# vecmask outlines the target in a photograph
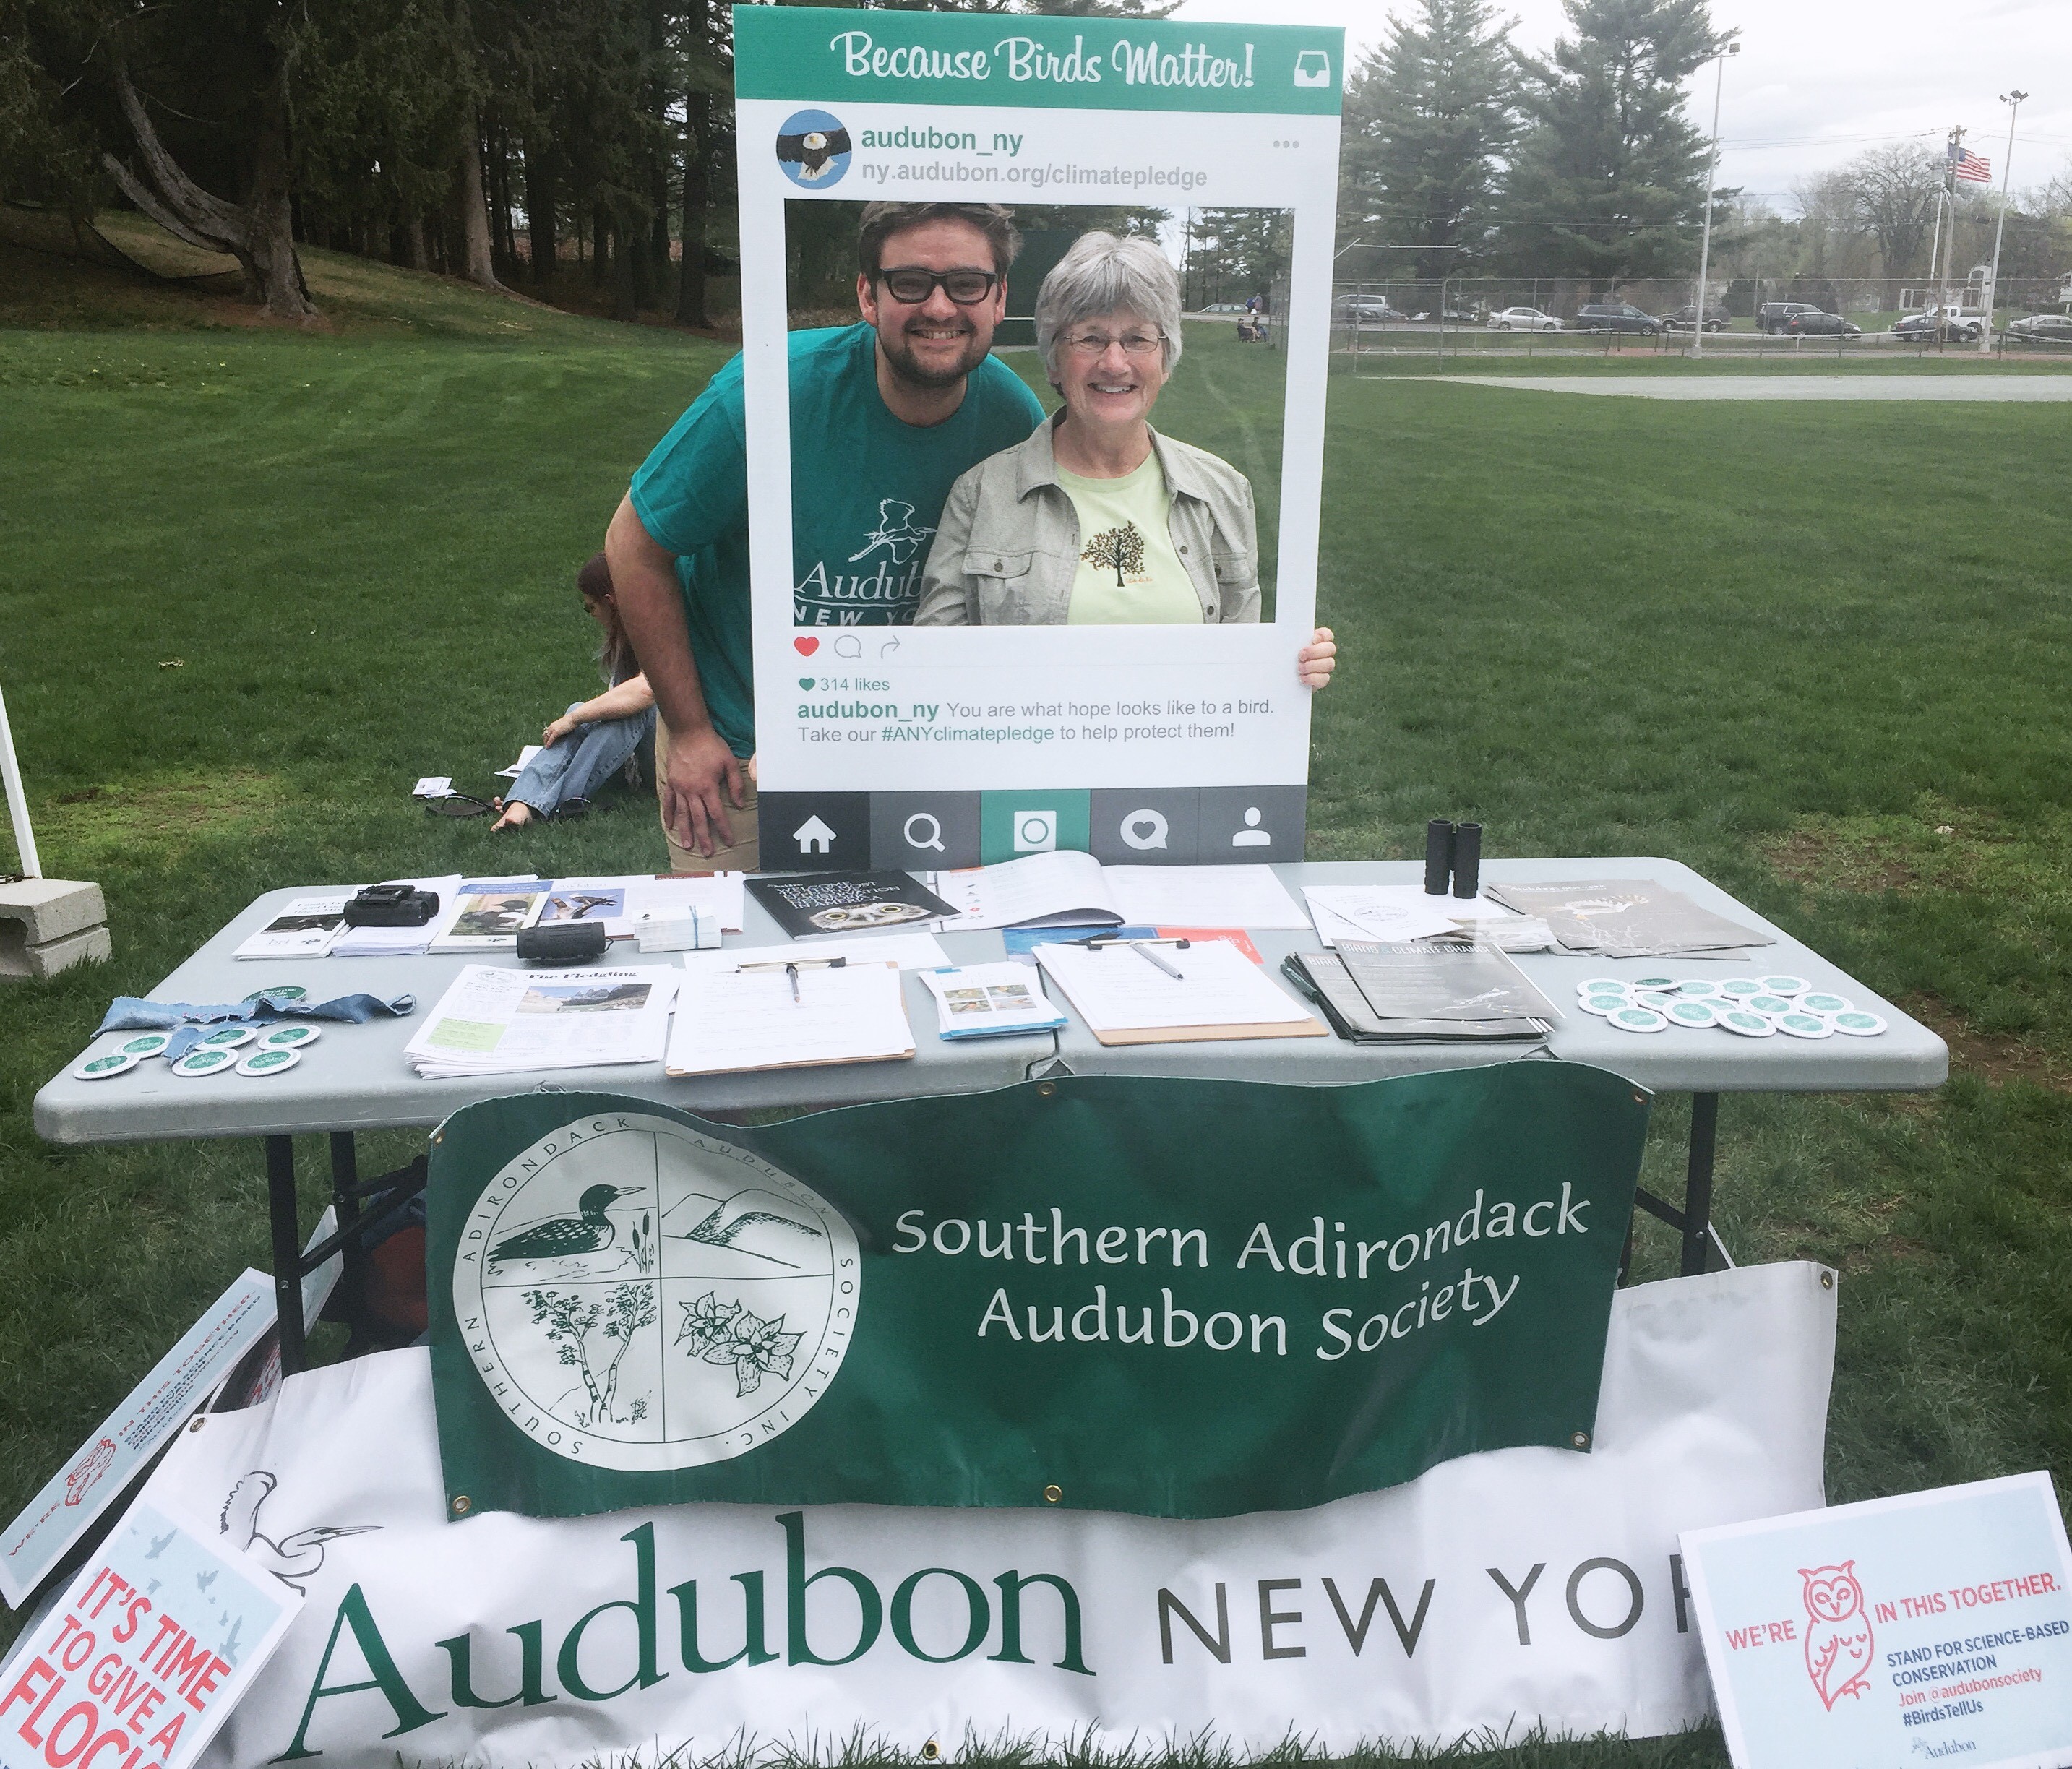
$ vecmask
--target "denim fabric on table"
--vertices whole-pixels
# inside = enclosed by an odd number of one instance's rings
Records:
[[[386,1000],[361,992],[319,1003],[261,995],[249,1001],[215,1004],[166,1004],[128,995],[115,998],[95,1033],[173,1028],[174,1036],[163,1054],[167,1061],[176,1061],[215,1025],[276,1020],[320,1020],[362,1024],[381,1016],[403,1016],[415,1012],[416,996],[406,994]]]
[[[614,773],[623,766],[654,727],[655,714],[652,708],[624,718],[600,720],[541,749],[516,778],[505,795],[506,802],[521,801],[540,815],[552,815],[568,798],[592,799]],[[575,703],[566,710],[573,713],[582,703]]]

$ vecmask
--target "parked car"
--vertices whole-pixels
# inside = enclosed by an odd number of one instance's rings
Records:
[[[1531,306],[1516,306],[1491,313],[1486,322],[1488,326],[1497,330],[1524,330],[1555,332],[1560,329],[1560,319]]]
[[[1696,304],[1688,304],[1663,317],[1663,323],[1667,330],[1692,330],[1696,317]],[[1725,329],[1730,318],[1728,310],[1723,306],[1716,305],[1707,307],[1702,328],[1708,332],[1718,332]]]
[[[1932,306],[1917,314],[1909,315],[1897,322],[1892,328],[1894,336],[1911,341],[1934,340],[1938,335],[1948,340],[1975,343],[1981,337],[1984,326],[1982,318],[1954,311],[1946,315],[1939,307]]]
[[[2010,340],[2041,341],[2072,343],[2072,314],[2039,314],[2013,321],[2004,330]]]
[[[1342,298],[1338,308],[1343,317],[1361,322],[1397,322],[1407,321],[1410,316],[1392,306],[1383,297],[1353,295]]]
[[[1756,316],[1758,330],[1763,333],[1778,334],[1784,331],[1790,318],[1797,314],[1820,313],[1822,310],[1811,304],[1788,302],[1765,302],[1758,307]]]
[[[1585,331],[1628,333],[1651,336],[1660,335],[1663,322],[1630,303],[1585,305],[1577,310],[1576,327]]]
[[[1786,335],[1834,335],[1856,337],[1862,335],[1861,328],[1841,316],[1816,310],[1794,314],[1786,322],[1782,330]]]
[[[1208,305],[1198,310],[1203,315],[1235,315],[1244,314],[1247,310],[1242,303],[1232,302],[1219,302]]]

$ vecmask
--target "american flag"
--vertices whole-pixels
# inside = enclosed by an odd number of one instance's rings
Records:
[[[1953,145],[1950,150],[1951,167],[1955,179],[1970,181],[1991,183],[1991,160]]]

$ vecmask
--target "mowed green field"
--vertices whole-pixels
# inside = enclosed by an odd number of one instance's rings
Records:
[[[1828,1490],[1836,1500],[2066,1463],[2072,1440],[2072,713],[2066,692],[2072,408],[2060,405],[1671,404],[1333,377],[1321,602],[1344,649],[1339,681],[1318,704],[1309,852],[1320,859],[1409,856],[1431,815],[1480,817],[1494,854],[1670,855],[1696,867],[1951,1036],[1957,1076],[1932,1098],[1729,1098],[1722,1111],[1719,1224],[1737,1260],[1818,1258],[1843,1272]],[[406,793],[427,772],[482,788],[552,710],[589,691],[590,635],[569,586],[637,462],[726,355],[719,345],[553,317],[525,330],[360,324],[336,336],[130,330],[0,333],[0,667],[50,873],[100,880],[109,893],[116,959],[45,985],[0,984],[0,1514],[11,1514],[225,1283],[267,1254],[257,1148],[233,1143],[59,1151],[34,1135],[32,1094],[84,1045],[110,995],[144,991],[259,890],[404,872],[646,869],[662,862],[651,808],[628,799],[581,824],[505,837],[425,818]],[[1252,472],[1272,510],[1277,358],[1204,327],[1161,416]],[[1505,1764],[1724,1763],[1712,1734],[1676,1742],[1528,1746],[1494,1753]],[[1662,1102],[1648,1183],[1679,1186],[1683,1104]],[[1636,1275],[1674,1269],[1668,1232],[1642,1227]],[[313,1221],[322,1148],[302,1149]],[[363,1167],[412,1145],[370,1138]]]

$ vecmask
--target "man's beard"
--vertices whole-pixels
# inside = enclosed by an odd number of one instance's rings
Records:
[[[966,336],[965,347],[954,367],[939,370],[925,365],[916,359],[903,326],[897,330],[882,325],[877,329],[880,346],[894,376],[912,387],[932,391],[952,387],[964,380],[985,359],[990,348],[990,335],[981,337],[975,326]]]

